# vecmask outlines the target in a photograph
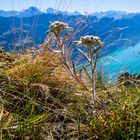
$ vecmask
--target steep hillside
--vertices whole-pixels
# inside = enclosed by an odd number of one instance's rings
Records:
[[[4,46],[6,50],[10,50],[12,48],[17,48],[22,47],[34,45],[36,46],[44,41],[46,31],[48,30],[49,26],[49,21],[54,21],[58,20],[66,22],[72,27],[76,30],[69,35],[71,36],[71,40],[78,39],[82,35],[87,35],[85,34],[94,35],[99,35],[104,42],[105,42],[105,46],[103,54],[108,54],[116,50],[125,48],[135,44],[139,42],[140,34],[139,14],[131,18],[114,19],[105,17],[106,18],[99,19],[93,16],[82,16],[84,15],[76,16],[64,16],[60,14],[56,15],[52,14],[41,14],[43,15],[39,15],[30,17],[21,18],[13,17],[4,18],[6,17],[0,17],[0,45]],[[67,43],[70,45],[72,44]]]

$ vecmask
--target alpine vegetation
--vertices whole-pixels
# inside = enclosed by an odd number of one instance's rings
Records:
[[[93,103],[93,111],[96,107],[96,101],[100,102],[100,99],[97,97],[96,92],[96,84],[95,80],[96,72],[96,67],[98,59],[98,54],[100,49],[103,45],[103,44],[100,39],[99,37],[95,36],[83,36],[85,37],[81,37],[80,40],[81,41],[75,41],[74,43],[77,45],[85,46],[87,49],[88,56],[84,54],[84,52],[80,49],[78,49],[81,54],[85,59],[86,57],[87,62],[90,64],[90,68],[91,76],[89,73],[87,69],[85,69],[87,68],[83,66],[83,69],[88,78],[89,82],[90,80],[91,85],[91,89],[90,89],[91,91]]]
[[[125,87],[124,82],[136,78],[136,75],[131,75],[128,79],[125,75],[120,76],[118,82],[109,84],[102,79],[102,71],[99,72],[97,66],[100,59],[100,53],[104,48],[104,44],[98,36],[91,35],[81,36],[79,40],[78,39],[70,43],[79,52],[78,59],[82,58],[86,61],[79,61],[80,65],[79,65],[72,59],[70,59],[70,55],[71,49],[67,49],[67,41],[69,41],[69,35],[73,35],[72,33],[74,30],[66,23],[56,21],[50,23],[49,29],[46,34],[46,38],[43,44],[36,48],[27,48],[21,52],[14,52],[9,53],[4,51],[2,47],[0,49],[0,140],[12,140],[16,139],[35,140],[128,140],[132,139],[137,140],[140,138],[140,93],[140,87],[139,82],[135,82],[136,86],[129,85]]]

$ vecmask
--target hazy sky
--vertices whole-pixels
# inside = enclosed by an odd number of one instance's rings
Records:
[[[118,11],[118,10],[130,12],[140,12],[140,0],[0,0],[0,10],[18,10],[22,11],[22,10],[27,8],[31,6],[35,6],[42,10],[44,10],[50,7],[61,10],[68,11],[79,11],[83,13],[87,11],[90,13],[92,13],[98,11],[116,10]]]

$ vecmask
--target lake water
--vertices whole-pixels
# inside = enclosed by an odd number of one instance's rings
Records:
[[[120,51],[120,50],[113,53],[109,56],[107,56],[103,58],[102,58],[101,62],[103,66],[103,75],[108,75],[110,80],[112,81],[116,80],[119,75],[124,72],[130,72],[128,73],[132,74],[140,72],[140,42],[134,46],[129,47]]]

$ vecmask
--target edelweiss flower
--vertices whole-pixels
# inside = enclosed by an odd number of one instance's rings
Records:
[[[49,28],[50,28],[48,32],[52,32],[56,34],[57,33],[58,34],[63,31],[67,30],[71,30],[72,28],[69,27],[67,23],[60,22],[58,21],[54,21],[56,22],[52,22]]]
[[[74,41],[75,44],[84,46],[91,47],[94,45],[101,46],[99,47],[103,46],[103,44],[98,36],[87,36],[89,35],[82,37],[81,36],[80,41]]]

